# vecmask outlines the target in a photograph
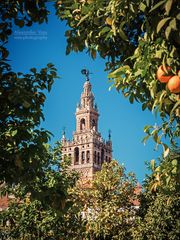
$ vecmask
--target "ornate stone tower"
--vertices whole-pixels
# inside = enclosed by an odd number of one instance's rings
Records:
[[[80,103],[78,105],[76,109],[76,130],[73,134],[73,138],[72,141],[66,139],[65,132],[63,133],[62,140],[62,157],[68,156],[71,160],[71,169],[74,169],[81,173],[81,177],[84,181],[86,179],[91,180],[95,172],[101,170],[101,166],[103,162],[110,162],[112,158],[112,145],[110,133],[109,132],[109,137],[108,141],[103,140],[100,133],[98,131],[98,119],[99,115],[98,111],[97,106],[94,102],[94,96],[91,90],[91,84],[89,80],[89,73],[87,69],[83,69],[82,74],[86,75],[86,81],[84,84],[84,89],[81,95]]]

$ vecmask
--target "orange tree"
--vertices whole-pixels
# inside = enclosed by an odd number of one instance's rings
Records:
[[[162,117],[162,125],[156,126],[146,126],[144,130],[147,134],[144,140],[145,142],[151,135],[157,144],[163,144],[164,150],[167,150],[167,145],[163,143],[162,136],[169,137],[172,144],[176,144],[176,138],[179,134],[179,124],[178,126],[179,113],[178,109],[179,105],[179,94],[170,92],[165,83],[158,81],[156,75],[158,68],[162,65],[165,70],[165,75],[178,75],[180,63],[180,40],[179,30],[180,14],[180,3],[176,0],[164,0],[160,1],[150,0],[135,1],[119,0],[66,0],[56,2],[57,14],[61,20],[66,20],[69,27],[65,34],[67,39],[67,54],[73,51],[77,52],[87,49],[92,58],[96,58],[97,53],[106,60],[106,68],[109,72],[108,76],[117,90],[122,92],[125,97],[132,103],[135,101],[140,102],[143,110],[148,109],[157,113]],[[170,73],[167,72],[170,66]]]
[[[159,166],[152,162],[151,165],[151,173],[146,179],[144,187],[144,191],[141,197],[141,204],[136,219],[137,223],[135,228],[132,231],[134,239],[168,239],[173,240],[178,239],[180,232],[180,218],[179,213],[180,197],[179,193],[180,187],[180,152],[176,150],[172,150],[166,158],[161,158]]]
[[[180,33],[179,28],[180,24],[180,2],[177,0],[161,0],[163,1],[147,0],[128,1],[126,0],[64,0],[62,1],[57,1],[55,5],[59,18],[66,21],[69,27],[65,34],[67,39],[67,48],[66,53],[68,54],[72,51],[78,52],[86,49],[94,60],[98,54],[106,60],[106,69],[109,73],[108,76],[114,87],[133,103],[135,101],[139,102],[142,106],[142,110],[148,109],[162,118],[161,125],[147,126],[144,127],[145,136],[143,142],[145,143],[149,137],[153,138],[157,146],[162,145],[165,158],[169,152],[169,146],[178,146],[179,128],[179,121],[180,114],[179,109],[179,80],[178,73],[180,65]],[[171,75],[176,76],[177,84],[177,90],[172,92],[168,88],[168,84],[163,82],[162,75],[158,73],[161,68],[163,72],[163,77]]]

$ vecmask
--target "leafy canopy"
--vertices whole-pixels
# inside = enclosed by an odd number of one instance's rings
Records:
[[[125,174],[125,168],[113,160],[109,163],[104,163],[102,166],[102,170],[96,173],[95,177],[92,182],[89,186],[89,188],[82,188],[82,185],[80,184],[73,188],[69,190],[70,195],[69,200],[73,202],[72,208],[66,215],[68,220],[76,219],[76,229],[80,229],[80,234],[72,229],[70,224],[68,234],[69,239],[90,239],[106,239],[104,240],[113,239],[132,239],[131,230],[135,223],[134,219],[136,215],[136,211],[133,205],[133,201],[139,197],[135,194],[135,190],[137,182],[133,173]],[[73,228],[75,226],[72,224]]]
[[[8,192],[10,197],[8,209],[0,212],[0,239],[23,239],[35,239],[40,240],[47,239],[59,239],[64,235],[63,228],[65,219],[64,214],[68,211],[71,206],[70,202],[67,201],[69,187],[73,187],[77,179],[77,174],[73,171],[69,171],[69,161],[61,161],[61,156],[60,145],[58,142],[53,149],[49,148],[48,151],[49,155],[47,160],[48,164],[44,165],[44,170],[42,174],[36,176],[32,184],[20,184],[10,187],[7,185],[4,186],[4,191]]]
[[[150,166],[152,172],[146,179],[144,186],[144,191],[141,197],[141,203],[137,219],[137,224],[133,231],[133,235],[134,239],[156,239],[168,239],[173,240],[178,239],[180,232],[180,220],[179,212],[180,198],[179,194],[180,186],[180,156],[179,151],[173,149],[166,158],[161,158],[158,165],[153,161]]]
[[[156,74],[158,67],[162,65],[166,68],[170,66],[172,75],[177,75],[180,64],[180,33],[179,29],[180,15],[180,4],[178,0],[163,0],[161,1],[147,0],[128,1],[124,0],[119,1],[115,0],[66,0],[56,2],[57,14],[61,20],[65,20],[70,28],[66,31],[67,45],[67,54],[73,51],[77,52],[86,49],[94,59],[97,53],[103,58],[107,60],[106,65],[106,69],[110,72],[108,76],[113,82],[113,86],[132,102],[137,101],[141,103],[143,110],[148,109],[155,112],[160,115],[163,121],[162,125],[158,126],[150,126],[144,130],[147,134],[145,142],[151,135],[157,144],[163,144],[163,142],[163,136],[170,138],[172,144],[176,145],[177,136],[179,136],[179,126],[178,122],[179,116],[179,96],[169,91],[164,83],[160,83],[156,78]],[[164,144],[164,151],[168,146]]]
[[[6,46],[9,37],[12,33],[13,23],[21,28],[25,25],[29,27],[36,22],[40,24],[47,20],[47,16],[49,12],[46,7],[47,1],[30,1],[15,0],[11,1],[0,1],[0,17],[1,21],[0,26],[0,111],[1,115],[0,120],[0,184],[4,182],[7,184],[15,184],[20,183],[25,185],[33,183],[36,177],[40,177],[43,172],[45,167],[49,164],[48,159],[49,152],[46,145],[51,135],[46,129],[40,129],[40,122],[45,119],[42,111],[46,97],[45,93],[49,92],[55,79],[57,78],[57,71],[52,63],[47,64],[47,66],[39,70],[33,67],[31,68],[29,73],[13,72],[10,63],[8,59],[9,53]]]

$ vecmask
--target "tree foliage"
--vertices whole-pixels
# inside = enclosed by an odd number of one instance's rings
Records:
[[[180,64],[180,45],[179,38],[180,6],[179,1],[164,0],[160,1],[148,0],[139,1],[95,0],[66,0],[56,2],[57,14],[62,20],[66,20],[70,28],[66,31],[67,43],[67,53],[74,51],[82,51],[86,49],[94,59],[97,53],[103,58],[107,59],[106,68],[109,72],[109,78],[113,81],[113,85],[118,91],[122,91],[125,97],[128,97],[130,102],[139,101],[142,105],[142,110],[148,109],[159,114],[163,121],[162,125],[149,127],[144,141],[151,135],[157,144],[163,143],[162,136],[168,137],[172,144],[176,145],[176,139],[179,134],[179,126],[178,122],[179,116],[178,107],[179,109],[179,95],[170,92],[164,83],[160,83],[156,78],[156,74],[158,67],[162,65],[166,68],[170,66],[172,75],[177,75]],[[167,146],[163,145],[165,151]]]
[[[6,191],[10,197],[8,209],[4,211],[0,212],[0,229],[1,231],[0,238],[5,239],[33,239],[59,239],[63,234],[62,227],[65,220],[64,215],[71,206],[71,203],[67,201],[68,193],[68,188],[73,187],[78,177],[77,173],[68,169],[70,162],[61,160],[61,154],[60,145],[59,143],[52,149],[48,147],[48,154],[46,162],[43,167],[43,171],[40,176],[36,175],[36,177],[31,184],[19,184],[9,187],[9,184],[0,189]]]
[[[135,101],[140,102],[142,106],[142,110],[148,109],[161,117],[162,121],[161,125],[145,126],[144,131],[147,134],[143,140],[144,144],[149,137],[152,137],[158,147],[160,143],[164,149],[163,160],[157,165],[153,159],[151,165],[153,171],[152,175],[148,178],[144,194],[142,194],[141,209],[141,216],[132,233],[134,239],[177,239],[179,235],[179,217],[178,213],[179,201],[179,158],[177,154],[173,155],[168,145],[169,140],[172,146],[178,146],[179,128],[179,93],[173,93],[169,91],[166,84],[158,81],[156,75],[158,68],[162,65],[166,72],[170,66],[170,71],[169,75],[178,75],[180,63],[180,33],[179,28],[180,24],[180,5],[179,1],[164,0],[160,1],[148,0],[137,1],[99,0],[88,0],[76,1],[66,0],[56,2],[57,15],[68,24],[69,28],[66,32],[67,44],[67,55],[72,51],[78,52],[86,49],[94,60],[96,57],[97,53],[106,60],[106,69],[109,73],[108,76],[113,86],[124,95],[132,103]],[[169,139],[165,142],[165,138]]]
[[[139,211],[139,218],[137,218],[137,224],[133,231],[133,237],[136,239],[169,239],[174,240],[179,238],[180,230],[180,217],[179,215],[180,197],[179,193],[180,189],[180,166],[179,168],[180,160],[180,156],[178,151],[172,150],[167,158],[160,159],[160,163],[156,166],[155,162],[151,162],[151,168],[152,172],[146,180],[144,188],[145,190],[142,195],[141,199],[141,203]]]
[[[42,23],[47,20],[47,16],[49,12],[46,5],[47,1],[1,1],[0,6],[0,16],[1,20],[0,27],[0,116],[0,191],[1,196],[6,194],[14,196],[16,200],[9,208],[8,210],[2,213],[2,220],[5,219],[3,223],[3,232],[6,225],[6,220],[10,221],[7,229],[11,237],[18,239],[22,237],[29,238],[32,229],[32,237],[39,231],[39,234],[45,236],[49,228],[47,222],[56,215],[62,213],[66,208],[65,201],[67,193],[67,188],[75,182],[76,176],[67,172],[67,166],[65,167],[61,161],[60,143],[52,149],[48,143],[52,134],[44,129],[40,128],[41,121],[44,120],[43,109],[44,103],[46,99],[46,95],[50,90],[55,79],[58,78],[56,69],[52,63],[48,63],[47,66],[39,70],[34,67],[31,68],[29,73],[14,72],[11,67],[10,62],[8,59],[9,52],[6,46],[8,39],[12,32],[14,24],[21,28],[25,25],[29,27],[34,23]],[[37,225],[34,231],[32,228],[34,217],[37,217],[38,222],[45,218],[42,228]],[[27,195],[30,196],[30,204],[26,202]],[[47,224],[47,229],[44,228]]]
[[[180,224],[179,217],[179,206],[180,202],[179,200],[179,196],[176,195],[169,200],[169,199],[166,195],[162,194],[157,194],[155,198],[154,196],[149,203],[147,210],[147,212],[143,218],[140,218],[136,226],[133,231],[134,239],[142,240],[151,239],[149,240],[160,239],[164,240],[167,239],[174,240],[179,238],[179,234],[180,234],[179,230]]]
[[[70,29],[66,31],[67,43],[67,52],[88,50],[93,59],[98,54],[107,60],[105,69],[109,71],[109,76],[117,90],[122,92],[132,104],[135,100],[141,103],[143,110],[148,109],[160,114],[163,121],[161,126],[146,126],[144,130],[147,134],[144,141],[151,135],[157,144],[163,144],[164,150],[164,157],[157,166],[155,160],[151,161],[152,174],[147,179],[138,214],[133,207],[133,202],[137,197],[134,191],[136,184],[134,174],[126,175],[124,168],[113,161],[109,164],[104,164],[101,171],[96,176],[89,189],[85,189],[78,185],[73,188],[77,175],[68,171],[66,162],[61,161],[60,144],[52,148],[47,144],[51,134],[47,131],[40,128],[40,121],[44,119],[43,110],[46,92],[50,91],[55,78],[57,78],[56,68],[50,63],[45,67],[39,70],[32,67],[29,73],[14,73],[8,60],[9,53],[6,46],[14,24],[21,28],[25,26],[29,27],[34,23],[40,23],[47,22],[48,11],[47,6],[47,1],[32,1],[14,0],[10,1],[1,1],[0,8],[0,69],[0,183],[7,183],[1,186],[1,193],[13,194],[14,198],[6,211],[1,212],[1,237],[5,239],[120,239],[177,239],[179,235],[179,153],[170,153],[167,145],[162,142],[162,136],[168,136],[173,144],[179,135],[179,111],[179,95],[170,93],[165,84],[156,81],[156,71],[160,65],[171,67],[171,74],[175,75],[179,72],[180,58],[179,25],[180,17],[179,12],[180,6],[178,1],[164,0],[160,1],[148,0],[137,1],[99,0],[66,0],[56,2],[57,15],[68,23]]]
[[[41,69],[39,73],[35,68],[31,68],[31,73],[28,74],[16,73],[9,71],[3,67],[1,68],[2,72],[0,84],[1,93],[0,98],[1,103],[0,108],[1,115],[0,124],[0,169],[1,169],[0,176],[1,181],[13,183],[33,181],[35,176],[41,174],[42,168],[45,164],[45,160],[44,159],[48,153],[45,145],[48,141],[51,135],[48,131],[39,128],[40,122],[44,118],[42,110],[43,105],[46,98],[43,92],[47,89],[50,90],[55,76],[56,78],[56,70],[52,64],[48,64],[46,68]]]
[[[29,73],[25,74],[20,72],[17,73],[12,70],[10,63],[8,59],[9,53],[6,46],[9,37],[12,33],[12,29],[14,24],[20,27],[20,28],[26,25],[30,27],[34,22],[41,23],[47,20],[48,11],[46,5],[47,1],[25,1],[19,0],[17,1],[1,1],[0,6],[0,16],[1,20],[0,27],[0,111],[1,115],[0,120],[0,183],[6,182],[6,184],[18,183],[25,184],[30,184],[35,180],[36,176],[40,177],[43,172],[43,167],[45,167],[47,163],[48,153],[46,145],[48,142],[51,134],[44,129],[40,129],[40,123],[44,118],[42,109],[46,98],[45,93],[49,92],[55,79],[57,78],[57,71],[53,64],[49,63],[46,67],[38,71],[36,68],[32,67]]]
[[[134,192],[137,183],[133,173],[126,174],[124,168],[115,161],[109,163],[103,163],[101,172],[97,172],[95,178],[89,186],[89,188],[83,188],[80,183],[76,187],[69,190],[70,194],[70,201],[72,201],[74,210],[69,212],[67,215],[69,219],[76,219],[76,224],[79,223],[79,227],[75,227],[81,230],[80,236],[78,230],[77,234],[75,230],[72,234],[71,225],[69,227],[69,231],[72,235],[68,236],[69,239],[116,239],[132,239],[131,230],[135,223],[135,219],[136,211],[133,205],[132,201],[139,197]]]
[[[34,67],[31,68],[29,73],[13,72],[9,59],[9,52],[6,45],[13,29],[14,24],[21,28],[25,26],[29,27],[33,24],[47,22],[47,17],[49,13],[47,9],[47,1],[32,1],[14,0],[12,1],[1,1],[0,6],[0,19],[1,17],[0,29],[0,126],[0,196],[7,194],[10,198],[12,195],[14,199],[9,204],[8,209],[2,211],[0,216],[1,222],[1,233],[0,238],[9,239],[50,239],[52,235],[59,238],[60,233],[56,234],[58,228],[56,222],[60,224],[64,213],[68,207],[66,203],[67,189],[75,183],[78,174],[67,172],[67,164],[61,161],[61,147],[59,143],[52,149],[48,143],[51,136],[50,132],[44,129],[40,128],[41,121],[44,120],[43,108],[47,93],[51,90],[52,84],[57,77],[57,71],[52,63],[48,63],[47,66],[39,70]]]

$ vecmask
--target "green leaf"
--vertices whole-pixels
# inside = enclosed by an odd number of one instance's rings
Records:
[[[162,57],[163,50],[158,50],[157,52],[156,50],[155,57],[156,58],[157,58],[161,59]]]
[[[174,167],[172,171],[173,174],[176,174],[177,172],[177,167]]]
[[[11,132],[11,136],[13,136],[13,137],[17,134],[17,130],[15,130]]]
[[[77,25],[78,26],[87,18],[89,17],[89,13],[87,14],[81,18]]]
[[[72,15],[70,11],[71,10],[65,10],[64,13],[64,17],[72,17]]]
[[[48,68],[52,68],[54,65],[55,64],[49,63],[47,65]]]
[[[158,132],[158,130],[154,130],[153,133],[153,138],[156,143],[159,143]]]
[[[166,40],[167,39],[168,39],[171,32],[171,28],[172,27],[168,26],[165,31]]]
[[[23,165],[22,160],[17,154],[15,161],[15,165],[19,167],[21,169],[23,169]]]
[[[163,148],[164,158],[168,155],[169,151],[169,147],[165,144],[163,142],[162,146]]]
[[[146,8],[146,5],[142,2],[141,2],[139,7],[142,12],[144,12]]]
[[[154,172],[155,166],[155,160],[153,158],[150,162],[151,167]]]
[[[180,13],[178,13],[176,17],[176,19],[180,20]]]
[[[29,108],[30,107],[30,103],[26,101],[25,101],[22,103],[25,108]]]
[[[24,25],[24,20],[15,19],[15,24],[19,26],[21,29]]]
[[[130,103],[133,104],[134,100],[134,95],[132,93],[129,98]]]
[[[160,104],[162,100],[163,102],[163,98],[167,95],[167,91],[165,90],[163,90],[159,98],[159,100]]]
[[[105,33],[110,31],[112,29],[110,27],[106,26],[100,31],[99,35],[103,35]]]
[[[173,1],[174,0],[168,0],[165,5],[166,14],[169,15],[169,13],[171,9]]]
[[[121,38],[125,41],[129,40],[128,39],[126,35],[122,29],[119,29],[119,34]]]
[[[176,21],[176,19],[174,17],[169,23],[169,25],[172,29],[177,30]]]
[[[146,0],[146,4],[148,8],[149,6],[150,1],[148,0]]]
[[[156,166],[155,172],[160,172],[161,169],[159,165],[157,168]]]
[[[144,132],[146,133],[150,132],[148,131],[153,127],[149,125],[146,125],[144,128]]]
[[[170,184],[169,183],[171,179],[171,176],[168,176],[166,179],[166,184]]]
[[[57,72],[55,71],[50,71],[50,75],[51,74],[53,78],[57,77]],[[51,84],[52,84],[52,83],[51,82]]]
[[[163,26],[164,26],[167,21],[171,19],[171,17],[168,17],[163,19],[158,23],[157,28],[157,33],[159,33],[159,32]]]
[[[144,111],[147,107],[147,103],[143,103],[142,106],[142,110]]]
[[[6,48],[2,47],[1,48],[0,50],[2,54],[2,58],[5,59],[8,57],[9,53],[9,52]]]
[[[134,76],[136,77],[142,74],[143,70],[142,69],[138,69],[135,73]]]
[[[91,49],[90,53],[92,58],[95,59],[96,57],[96,51],[93,49]]]
[[[177,102],[176,103],[173,107],[170,113],[170,117],[172,118],[173,114],[175,111],[180,105],[179,101]]]
[[[114,77],[118,76],[125,74],[124,75],[127,73],[130,73],[130,67],[127,65],[123,65],[125,66],[121,66],[114,71],[108,74],[108,78],[116,78]]]
[[[159,2],[148,12],[150,13],[159,7],[167,1],[165,0]]]
[[[155,97],[157,88],[157,80],[156,82],[155,80],[151,82],[150,87],[150,93],[153,99]]]
[[[29,70],[35,74],[36,72],[36,68],[32,68]]]
[[[168,148],[164,151],[163,156],[165,158],[168,156],[170,149]]]
[[[150,135],[146,135],[142,140],[142,142],[145,146],[147,140],[150,138]]]
[[[178,163],[176,159],[175,158],[172,162],[173,167],[174,166],[177,166],[177,162]]]

